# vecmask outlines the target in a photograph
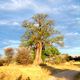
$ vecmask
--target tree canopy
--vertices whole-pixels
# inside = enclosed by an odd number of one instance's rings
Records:
[[[22,25],[25,29],[26,30],[23,36],[22,37],[22,45],[27,46],[34,47],[35,49],[35,61],[37,64],[42,62],[41,58],[42,50],[45,49],[46,46],[51,46],[55,44],[53,43],[60,44],[58,45],[63,46],[63,37],[59,31],[55,29],[54,22],[55,21],[51,20],[47,14],[37,14],[33,16],[31,20],[25,20]]]
[[[63,44],[63,37],[60,33],[60,32],[55,29],[54,26],[54,21],[50,19],[49,18],[47,14],[37,14],[33,16],[31,21],[27,20],[24,21],[22,25],[24,27],[25,27],[26,30],[25,33],[22,38],[22,43],[27,46],[34,45],[39,41],[43,42],[45,44],[52,45],[52,43],[56,43],[62,46]]]

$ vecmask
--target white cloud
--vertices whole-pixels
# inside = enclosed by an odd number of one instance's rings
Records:
[[[2,4],[0,4],[0,10],[6,10],[11,11],[15,11],[23,9],[30,9],[34,11],[36,13],[40,13],[38,12],[42,13],[40,12],[47,13],[45,12],[52,13],[56,14],[60,12],[60,9],[55,7],[54,8],[49,6],[50,5],[42,4],[41,3],[34,1],[36,0],[9,0],[9,1]]]
[[[76,20],[80,21],[80,17],[77,17]]]
[[[40,4],[36,5],[38,4],[33,4],[33,6],[32,6],[34,11],[37,13],[40,12],[46,12],[44,13],[48,12],[51,12],[51,10],[49,6],[45,5],[38,5]]]
[[[13,20],[12,25],[20,25],[20,23],[15,21],[14,22]]]
[[[13,26],[17,25],[19,25],[21,24],[17,21],[9,20],[0,20],[0,25],[15,25]]]
[[[0,9],[5,10],[9,10],[14,11],[12,10],[17,10],[29,7],[32,3],[33,5],[33,0],[9,0],[9,1],[2,4],[0,4]]]
[[[43,7],[38,5],[38,3],[37,3],[33,0],[9,0],[9,1],[2,4],[0,4],[0,9],[5,10],[10,10],[11,11],[25,9],[32,9],[38,11],[36,10],[42,11],[40,10],[45,10],[46,6],[44,9]]]
[[[3,44],[6,45],[11,45],[16,44],[20,44],[20,41],[18,40],[3,40]]]
[[[80,5],[76,5],[72,4],[73,5],[68,6],[67,10],[68,10],[70,14],[76,14],[76,15],[80,13]]]
[[[69,55],[76,56],[80,56],[80,47],[70,47],[66,48],[60,49],[59,48],[60,52],[64,53],[68,53]]]
[[[8,48],[18,48],[19,45],[15,44],[11,45],[9,45],[4,47],[3,49]]]
[[[0,10],[4,10],[15,11],[23,9],[28,9],[32,10],[37,13],[41,12],[46,13],[50,13],[57,14],[61,13],[61,14],[67,11],[73,13],[77,11],[80,11],[80,6],[78,5],[71,4],[73,5],[69,4],[71,3],[63,5],[59,6],[55,6],[55,4],[61,3],[59,4],[66,3],[65,0],[46,0],[54,5],[51,6],[51,5],[44,4],[46,3],[42,4],[44,3],[39,3],[38,1],[34,0],[10,0],[6,2],[5,2],[2,4],[0,4]],[[70,2],[70,0],[67,1]]]
[[[80,11],[80,5],[73,5],[75,4],[71,5],[70,9],[77,10],[75,11]]]
[[[53,3],[58,3],[66,1],[64,0],[48,0],[48,2]]]
[[[0,54],[3,54],[4,53],[4,49],[7,48],[11,48],[9,47],[14,48],[18,48],[18,47],[20,43],[20,41],[18,40],[3,40],[2,43],[3,44],[6,46],[2,48],[0,48]]]
[[[71,37],[76,36],[80,36],[80,33],[76,32],[69,32],[71,33],[66,33],[65,36],[73,36]]]

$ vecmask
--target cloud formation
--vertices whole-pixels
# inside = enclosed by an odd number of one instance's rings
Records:
[[[76,32],[69,32],[71,33],[66,33],[65,36],[73,36],[71,37],[76,36],[80,36],[80,33]]]
[[[0,25],[15,25],[13,26],[17,25],[19,25],[21,24],[17,21],[9,20],[0,20]]]
[[[77,56],[75,55],[80,56],[80,47],[67,47],[69,48],[64,48],[59,50],[63,53],[69,54],[73,56]]]
[[[5,10],[12,10],[10,11],[14,10],[18,10],[29,7],[29,5],[32,5],[33,4],[33,0],[9,0],[9,1],[2,4],[0,4],[0,9]]]

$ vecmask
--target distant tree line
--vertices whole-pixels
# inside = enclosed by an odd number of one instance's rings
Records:
[[[74,56],[76,57],[69,56],[69,60],[80,61],[80,56]]]

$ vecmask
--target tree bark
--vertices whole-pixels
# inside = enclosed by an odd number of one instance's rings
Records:
[[[34,64],[36,64],[37,65],[42,63],[42,57],[41,59],[42,49],[42,42],[38,42],[36,45],[35,55]]]

